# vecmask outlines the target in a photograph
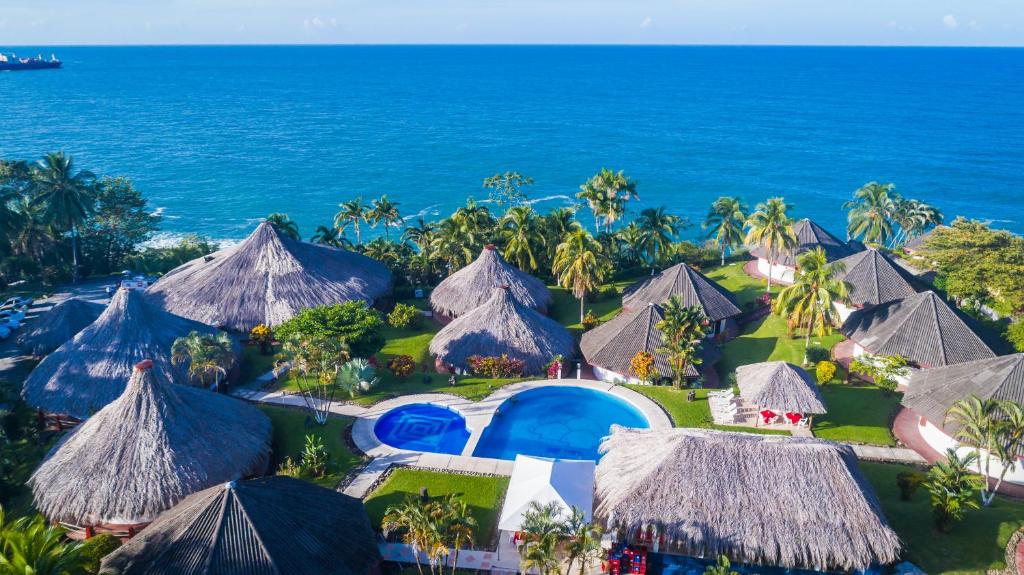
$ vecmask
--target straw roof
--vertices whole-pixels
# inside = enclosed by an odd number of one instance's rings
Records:
[[[189,384],[187,362],[174,366],[171,362],[171,348],[175,339],[194,331],[206,334],[216,334],[217,330],[207,325],[171,314],[145,302],[139,291],[121,289],[114,296],[111,302],[98,319],[45,358],[30,374],[25,381],[22,394],[28,404],[49,413],[66,414],[82,420],[120,396],[135,364],[144,359],[152,359],[161,372],[169,373],[175,383]]]
[[[559,323],[519,303],[506,288],[496,288],[489,299],[479,307],[457,318],[439,331],[430,342],[429,352],[447,363],[463,369],[468,369],[467,358],[473,355],[498,356],[504,354],[525,361],[525,373],[534,374],[542,372],[545,365],[557,355],[562,355],[566,360],[574,356],[575,342],[571,334]]]
[[[458,317],[480,306],[490,298],[495,287],[507,286],[516,300],[525,306],[543,313],[550,307],[553,301],[552,294],[542,281],[522,271],[506,261],[492,244],[487,244],[475,261],[446,278],[435,287],[430,296],[431,307],[438,313],[451,317]]]
[[[911,276],[886,255],[876,249],[867,249],[837,261],[844,263],[845,271],[839,274],[837,279],[845,280],[849,285],[849,295],[852,303],[859,306],[880,304],[904,298],[915,294],[916,292],[910,283]]]
[[[993,357],[994,353],[971,328],[963,317],[936,294],[930,290],[903,299],[883,304],[869,309],[856,311],[848,317],[842,328],[844,334],[872,353],[890,355],[900,355],[924,367],[936,367]]]
[[[1017,353],[926,370],[916,371],[912,374],[902,404],[952,435],[958,429],[954,421],[944,422],[946,411],[956,402],[971,396],[977,396],[983,399],[1004,400],[1024,404],[1024,353]]]
[[[230,480],[264,471],[269,457],[271,430],[270,420],[257,409],[241,401],[201,389],[172,384],[152,361],[146,360],[137,365],[122,395],[72,431],[62,440],[29,479],[38,510],[52,520],[78,525],[126,525],[146,523],[191,493]]]
[[[283,475],[217,485],[192,495],[161,516],[137,536],[103,560],[101,572],[122,575],[200,575],[211,573],[222,575],[367,575],[380,560],[375,536],[361,500]]]
[[[736,370],[736,377],[741,396],[746,400],[758,406],[807,414],[826,414],[826,406],[815,382],[807,372],[799,367],[783,361],[772,361],[739,366]]]
[[[817,439],[774,436],[684,428],[665,430],[628,429],[615,425],[600,447],[604,455],[596,470],[596,517],[630,532],[654,524],[674,549],[689,555],[715,557],[721,554],[745,563],[797,568],[852,570],[895,561],[899,556],[900,540],[888,525],[875,495],[860,472],[852,447]]]
[[[370,303],[391,291],[391,274],[386,266],[361,254],[336,248],[297,241],[283,236],[269,223],[263,222],[248,238],[237,245],[187,263],[168,273],[147,290],[147,298],[174,313],[218,327],[245,332],[261,323],[271,326],[280,324],[304,308],[360,300]]]
[[[742,314],[733,295],[719,285],[685,263],[681,263],[667,269],[652,277],[627,288],[623,297],[623,307],[628,308],[642,306],[648,303],[664,304],[674,295],[681,296],[685,306],[698,306],[709,319],[715,322]]]
[[[631,377],[631,360],[639,352],[651,353],[654,357],[653,366],[659,374],[667,376],[673,372],[667,354],[659,350],[663,344],[662,332],[655,326],[665,317],[662,306],[650,303],[641,307],[620,313],[610,320],[584,333],[580,345],[581,351],[589,364],[626,376]],[[721,356],[719,348],[707,339],[702,346],[703,365],[711,365]],[[700,371],[691,363],[686,370],[686,377],[700,377]]]
[[[45,356],[58,348],[96,320],[104,310],[104,305],[75,298],[70,298],[57,304],[30,325],[28,330],[18,340],[18,345],[27,354],[38,357]]]
[[[805,218],[793,223],[793,231],[797,238],[797,246],[791,251],[786,251],[776,255],[775,264],[790,267],[797,267],[797,256],[805,252],[820,247],[825,251],[828,260],[832,261],[846,257],[852,254],[855,250],[849,244],[840,240],[819,225],[809,219]],[[761,246],[753,246],[749,249],[751,254],[758,258],[767,259],[767,253]]]

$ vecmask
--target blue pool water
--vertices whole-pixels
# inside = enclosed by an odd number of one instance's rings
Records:
[[[714,561],[689,557],[656,553],[651,553],[648,560],[648,572],[652,575],[703,575],[708,566],[714,564]],[[795,569],[788,569],[776,567],[751,566],[732,564],[731,569],[741,575],[830,575],[826,572]],[[858,571],[855,575],[881,575],[885,571],[880,568],[872,568],[866,571]]]
[[[570,459],[599,459],[598,449],[601,439],[608,434],[611,425],[616,424],[628,427],[647,428],[649,423],[644,415],[630,404],[608,393],[577,387],[545,387],[519,393],[503,403],[489,426],[484,430],[479,443],[474,452],[475,456],[513,460],[517,454]]]
[[[378,420],[374,429],[379,440],[388,445],[402,449],[417,451],[452,454],[461,454],[470,434],[464,418],[453,410],[430,404],[411,404],[391,410]]]

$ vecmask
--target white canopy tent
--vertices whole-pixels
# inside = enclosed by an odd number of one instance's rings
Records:
[[[521,526],[524,513],[529,510],[532,502],[536,502],[542,505],[554,502],[560,504],[566,513],[574,506],[583,512],[587,521],[591,520],[592,515],[595,471],[596,463],[592,461],[554,459],[517,455],[499,522],[499,531],[518,531]]]

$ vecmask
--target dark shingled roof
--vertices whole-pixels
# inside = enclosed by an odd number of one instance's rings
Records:
[[[744,365],[736,368],[736,380],[742,397],[753,404],[762,407],[808,414],[826,414],[825,404],[816,383],[806,371],[792,364],[781,361],[774,361]]]
[[[973,395],[983,399],[1006,400],[1024,404],[1024,352],[913,372],[902,404],[952,435],[957,429],[953,422],[944,425],[945,413],[955,402]]]
[[[783,252],[776,257],[775,264],[790,267],[797,267],[797,257],[804,252],[820,247],[825,251],[828,260],[832,261],[846,257],[852,254],[854,250],[850,245],[840,240],[819,225],[806,218],[793,223],[793,231],[797,238],[797,247],[791,252]],[[754,256],[760,258],[767,258],[766,252],[760,246],[752,246],[749,252]]]
[[[581,350],[588,363],[601,368],[610,370],[623,376],[632,377],[631,368],[631,360],[639,352],[643,351],[654,355],[654,366],[658,372],[665,376],[672,374],[671,366],[666,355],[658,350],[662,345],[662,333],[655,325],[665,317],[661,306],[654,304],[647,304],[640,308],[623,312],[607,322],[584,333],[580,344]],[[701,353],[705,364],[709,366],[720,358],[720,350],[713,342],[706,340],[703,344]],[[687,366],[686,377],[698,377],[701,372],[692,364]]]
[[[934,292],[926,291],[906,298],[867,309],[853,312],[843,325],[842,332],[871,353],[902,356],[924,367],[937,367],[994,357],[994,353],[978,336],[961,316]]]
[[[362,503],[358,499],[299,480],[282,476],[273,476],[218,485],[192,495],[162,515],[139,535],[102,560],[102,572],[123,575],[321,575],[366,575],[380,560],[375,536]]]
[[[681,295],[686,306],[700,306],[708,318],[715,322],[741,314],[733,295],[713,281],[684,263],[671,267],[650,278],[628,287],[623,297],[623,307],[628,308],[639,307],[649,303],[664,304],[672,295]]]
[[[101,315],[105,308],[103,304],[83,300],[75,298],[69,298],[53,307],[30,325],[28,329],[18,340],[19,347],[27,354],[38,357],[46,356],[58,348],[92,323]]]
[[[850,289],[849,295],[852,302],[859,306],[881,304],[914,295],[916,292],[909,282],[911,275],[879,251],[871,248],[849,256],[838,261],[844,264],[846,270],[837,277],[848,282]]]
[[[938,227],[927,231],[912,238],[903,244],[903,249],[909,252],[913,252],[919,250],[924,247],[924,242],[931,236]]]

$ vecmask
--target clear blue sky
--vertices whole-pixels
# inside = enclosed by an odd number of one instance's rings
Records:
[[[1024,1],[1020,0],[0,0],[0,45],[121,44],[358,43],[505,43],[754,44],[931,45],[1024,46]]]

